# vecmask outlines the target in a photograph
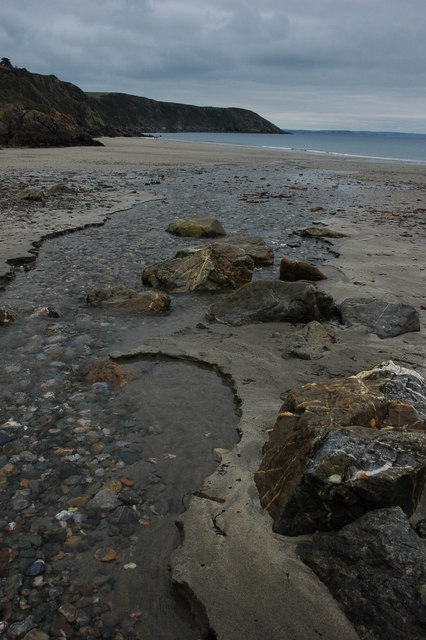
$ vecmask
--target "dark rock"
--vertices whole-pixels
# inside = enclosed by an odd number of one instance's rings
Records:
[[[46,570],[46,564],[43,560],[39,559],[33,563],[26,569],[25,573],[27,576],[34,577],[40,575],[42,575]]]
[[[317,281],[327,279],[327,277],[315,266],[305,262],[291,259],[283,256],[280,263],[280,280],[293,282],[300,280]]]
[[[326,227],[310,227],[303,229],[296,232],[300,237],[307,238],[314,238],[318,239],[327,238],[332,238],[336,239],[346,237],[346,235],[342,233],[334,231]]]
[[[34,627],[34,616],[30,615],[20,622],[16,622],[10,625],[7,632],[7,636],[8,640],[16,640],[23,637],[24,635]]]
[[[196,216],[189,218],[175,219],[168,225],[167,232],[168,232],[178,236],[202,238],[203,237],[212,237],[225,236],[226,233],[221,223],[216,218],[208,216]]]
[[[348,427],[343,429],[331,430],[323,436],[320,429],[311,429],[310,434],[298,432],[294,438],[297,442],[302,435],[301,448],[304,452],[303,469],[296,488],[282,508],[274,523],[274,531],[286,535],[296,535],[319,530],[336,530],[370,510],[382,507],[399,506],[410,516],[417,504],[424,486],[426,455],[426,438],[420,431],[408,432],[379,432],[363,427]]]
[[[141,292],[137,291],[122,285],[118,285],[114,287],[99,289],[91,289],[87,290],[87,302],[93,305],[99,304],[105,306],[122,309],[126,309],[142,313],[157,313],[170,310],[170,296],[163,292],[151,292],[153,291]]]
[[[111,513],[109,515],[107,519],[110,524],[114,525],[133,524],[138,522],[139,516],[138,512],[135,510],[126,506],[120,506]]]
[[[314,538],[311,542],[304,542],[297,547],[301,558],[319,577],[327,586],[340,605],[360,636],[369,640],[394,640],[399,637],[408,640],[418,640],[423,637],[426,626],[426,601],[424,587],[426,580],[426,551],[424,543],[411,528],[406,516],[398,507],[370,512],[355,522],[346,526],[338,534],[329,534]]]
[[[409,332],[420,330],[419,316],[415,308],[410,305],[399,303],[391,303],[385,300],[370,298],[348,298],[339,306],[339,310],[343,323],[350,326],[354,323],[362,324],[381,338],[394,337]]]
[[[320,319],[321,317],[330,318],[333,312],[334,304],[332,298],[316,290],[313,285],[299,282],[295,283],[288,283],[272,280],[262,280],[245,285],[231,294],[224,300],[212,305],[207,312],[207,318],[235,326],[257,322],[307,322]]]
[[[261,237],[245,235],[238,235],[234,236],[228,237],[219,241],[224,243],[231,244],[241,249],[253,259],[255,266],[263,266],[272,265],[274,262],[274,252],[272,248],[267,245]]]
[[[305,326],[302,331],[294,336],[295,340],[290,350],[291,355],[295,356],[301,359],[307,360],[318,359],[322,357],[326,352],[330,350],[334,341],[323,325],[316,321],[312,321]]]
[[[400,505],[410,515],[416,507],[423,487],[426,456],[426,435],[422,430],[423,422],[409,403],[387,398],[374,381],[363,380],[363,372],[357,376],[304,385],[289,392],[270,435],[266,452],[255,478],[261,502],[273,518],[275,531],[291,535],[323,529],[338,528],[362,515],[365,511],[384,506]]]
[[[186,257],[172,259],[146,267],[142,275],[143,284],[168,291],[180,292],[195,291],[211,291],[226,288],[238,288],[251,280],[254,266],[253,261],[244,251],[233,246],[220,243],[213,244]]]

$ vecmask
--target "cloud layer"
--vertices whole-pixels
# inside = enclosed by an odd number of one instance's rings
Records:
[[[238,106],[253,109],[284,128],[331,128],[416,131],[426,133],[426,47],[424,33],[426,18],[426,0],[262,0],[128,0],[13,0],[0,0],[2,18],[0,24],[0,56],[8,56],[14,64],[41,73],[54,74],[87,90],[121,91],[158,99],[203,105]]]

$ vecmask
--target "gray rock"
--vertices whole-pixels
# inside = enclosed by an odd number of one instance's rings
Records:
[[[420,330],[419,316],[415,308],[410,305],[399,303],[391,303],[386,300],[371,298],[348,298],[339,306],[339,310],[343,323],[349,326],[355,323],[363,325],[381,338],[394,337],[409,332]]]
[[[294,342],[290,350],[290,354],[304,360],[320,359],[326,352],[330,350],[334,341],[323,325],[316,321],[312,321],[305,326],[299,333],[294,336]]]
[[[330,431],[322,438],[314,429],[310,447],[311,453],[308,457],[297,487],[274,523],[274,531],[287,535],[296,535],[319,530],[338,529],[370,510],[382,507],[399,506],[411,516],[423,491],[426,463],[426,436],[421,432],[380,432],[362,427],[348,427]]]
[[[176,258],[146,267],[142,275],[143,284],[159,289],[176,292],[199,291],[212,291],[227,288],[237,288],[250,281],[252,277],[254,266],[253,260],[242,250],[234,246],[221,243],[213,243],[212,245],[181,258]]]
[[[224,300],[212,305],[207,312],[207,318],[235,326],[258,322],[305,322],[331,317],[335,305],[331,297],[317,291],[313,285],[300,282],[288,283],[272,280],[262,280],[245,285],[231,294]]]
[[[112,490],[105,488],[103,488],[95,495],[93,499],[89,501],[87,505],[87,509],[91,510],[112,511],[117,508],[120,504],[116,494]]]
[[[7,636],[8,640],[16,640],[22,637],[29,631],[33,628],[35,623],[34,618],[31,614],[23,620],[19,622],[16,622],[10,625],[7,632]]]
[[[193,237],[217,237],[227,235],[221,223],[216,218],[209,216],[193,216],[195,217],[188,218],[176,219],[171,222],[167,229],[168,232],[178,236]]]
[[[255,266],[263,266],[272,265],[274,262],[274,250],[266,244],[262,238],[258,236],[240,235],[236,235],[220,240],[220,242],[231,244],[243,250],[253,259]]]
[[[424,543],[411,528],[407,518],[399,507],[370,512],[355,522],[346,526],[336,534],[322,535],[309,542],[304,542],[297,547],[301,558],[319,577],[327,586],[355,627],[360,637],[369,640],[394,640],[399,637],[408,640],[418,640],[423,637],[426,626],[426,551]]]

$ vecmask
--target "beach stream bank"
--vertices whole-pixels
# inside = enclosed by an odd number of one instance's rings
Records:
[[[225,294],[172,294],[171,311],[153,316],[87,305],[86,290],[120,284],[140,290],[144,266],[171,257],[182,248],[207,245],[210,241],[176,237],[164,232],[172,218],[200,213],[220,218],[228,234],[258,234],[275,250],[275,266],[255,269],[254,279],[278,278],[279,260],[284,255],[318,264],[330,278],[320,285],[339,301],[356,290],[402,297],[420,310],[422,225],[419,210],[424,204],[424,187],[405,179],[382,186],[379,180],[369,182],[348,166],[314,168],[309,160],[281,160],[274,156],[268,164],[263,162],[133,169],[132,184],[136,198],[148,190],[150,199],[112,216],[104,224],[45,241],[31,270],[20,269],[1,296],[0,306],[15,310],[19,318],[1,329],[0,417],[3,451],[0,458],[3,548],[12,550],[3,566],[2,616],[9,626],[29,624],[57,635],[64,627],[68,637],[135,638],[200,638],[196,625],[220,638],[261,637],[310,639],[322,634],[328,638],[357,637],[327,590],[295,556],[293,543],[271,533],[270,517],[261,509],[253,481],[269,427],[275,418],[284,392],[296,384],[333,375],[349,375],[389,357],[394,357],[422,371],[424,354],[420,333],[382,341],[359,328],[344,329],[334,320],[327,324],[336,341],[332,351],[317,361],[305,361],[288,356],[297,327],[281,323],[234,328],[206,322],[205,311]],[[337,243],[303,240],[293,232],[320,220],[350,236]],[[190,616],[170,593],[170,562],[173,577],[193,606]],[[284,618],[276,609],[279,602],[292,614]],[[351,259],[339,263],[339,251]]]

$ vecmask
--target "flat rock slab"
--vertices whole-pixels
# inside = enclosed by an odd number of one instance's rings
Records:
[[[266,266],[274,264],[274,252],[272,248],[266,244],[262,238],[258,236],[240,235],[230,236],[219,241],[222,242],[234,245],[243,250],[253,259],[255,266]]]
[[[324,326],[317,321],[312,321],[305,326],[301,331],[294,335],[294,341],[289,354],[304,360],[312,360],[322,358],[326,352],[330,350],[334,342],[333,338],[329,334]]]
[[[332,230],[326,227],[309,227],[304,229],[299,230],[296,232],[300,237],[305,238],[314,238],[319,239],[328,238],[337,239],[341,238],[346,237],[345,234],[338,232]]]
[[[298,552],[301,558],[327,586],[355,627],[360,637],[370,640],[393,640],[398,637],[407,640],[418,640],[423,637],[426,626],[426,613],[424,587],[426,580],[426,550],[424,541],[415,534],[401,508],[382,509],[370,512],[355,522],[346,526],[338,534],[324,535],[298,545]]]
[[[410,515],[416,508],[423,488],[426,463],[426,435],[423,422],[412,405],[406,402],[387,397],[376,384],[372,372],[364,381],[362,375],[304,385],[289,391],[270,435],[265,455],[255,477],[261,503],[269,512],[274,521],[273,530],[286,535],[296,535],[320,530],[337,529],[371,509],[399,505]],[[388,380],[394,374],[390,370]]]
[[[316,281],[327,279],[327,277],[315,266],[305,262],[291,259],[283,256],[280,263],[280,280],[293,282],[301,280]]]
[[[211,291],[229,288],[237,288],[251,281],[254,267],[253,260],[243,250],[231,245],[220,243],[213,244],[183,257],[176,258],[151,265],[145,268],[142,275],[142,281],[145,285],[171,292],[206,291]]]
[[[87,303],[94,305],[100,305],[119,309],[130,310],[142,313],[158,313],[170,310],[170,296],[163,292],[154,292],[150,291],[142,292],[137,291],[122,285],[118,285],[114,287],[87,290]]]
[[[212,305],[207,312],[208,319],[236,326],[258,322],[308,322],[322,318],[330,318],[333,313],[334,305],[332,298],[326,294],[317,290],[313,285],[299,282],[295,283],[288,283],[272,280],[262,280],[245,285],[231,294],[224,300]]]
[[[214,237],[225,236],[226,232],[221,223],[216,218],[208,216],[195,216],[190,218],[178,218],[172,221],[167,228],[167,232],[171,233],[178,236],[203,238],[204,237]]]
[[[420,331],[420,326],[419,317],[415,308],[411,305],[400,303],[392,303],[383,299],[367,298],[348,298],[339,306],[339,310],[343,323],[349,326],[358,323],[365,326],[379,337],[383,339],[414,331]]]

